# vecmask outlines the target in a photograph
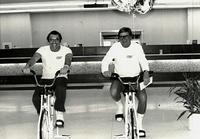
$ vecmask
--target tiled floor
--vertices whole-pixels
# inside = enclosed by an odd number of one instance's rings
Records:
[[[76,90],[68,90],[67,94],[66,107],[67,111],[65,115],[65,127],[62,131],[63,134],[70,134],[73,139],[111,139],[117,134],[123,133],[123,124],[115,122],[113,116],[115,112],[116,108],[108,92],[109,86],[105,86],[104,89]],[[175,103],[174,98],[176,96],[169,96],[168,88],[147,88],[148,96],[148,107],[147,112],[144,119],[144,127],[147,131],[147,135],[146,139],[195,139],[199,138],[198,134],[195,134],[188,130],[188,121],[185,116],[180,120],[176,120],[178,116],[183,109],[182,106]],[[33,91],[0,91],[0,139],[36,139],[37,121],[37,116],[31,102],[31,99]]]

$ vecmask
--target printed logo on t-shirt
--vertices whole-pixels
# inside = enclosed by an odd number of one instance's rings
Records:
[[[128,58],[132,58],[134,56],[130,55],[125,56]]]
[[[57,56],[56,59],[61,59],[63,57],[61,56]]]

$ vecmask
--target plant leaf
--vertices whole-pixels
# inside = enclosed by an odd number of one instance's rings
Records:
[[[182,112],[177,119],[178,120],[188,111],[186,110]]]

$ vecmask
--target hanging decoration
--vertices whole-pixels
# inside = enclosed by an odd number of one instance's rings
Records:
[[[117,9],[120,11],[130,13],[135,13],[144,14],[151,10],[155,1],[156,0],[112,0],[112,4],[115,6],[117,6]]]

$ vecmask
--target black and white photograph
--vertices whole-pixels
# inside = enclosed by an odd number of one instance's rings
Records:
[[[0,127],[0,139],[6,139],[200,139],[200,131],[200,0],[0,0]]]

